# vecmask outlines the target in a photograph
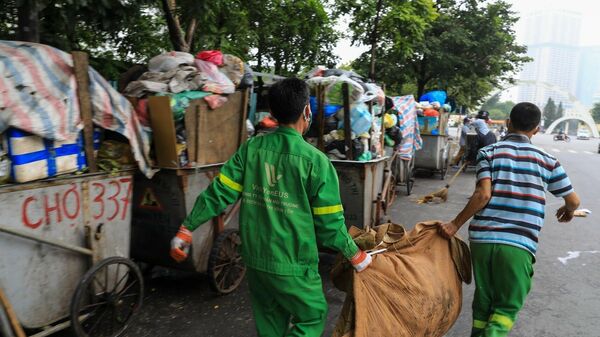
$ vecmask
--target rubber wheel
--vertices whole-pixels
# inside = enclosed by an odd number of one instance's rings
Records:
[[[209,258],[208,265],[208,272],[211,288],[219,294],[228,294],[236,290],[242,282],[246,272],[246,267],[243,263],[239,252],[239,248],[241,241],[238,230],[234,229],[226,229],[217,237],[213,244]]]
[[[71,322],[72,328],[78,337],[120,337],[127,328],[133,317],[142,307],[144,286],[141,271],[135,263],[128,259],[120,257],[111,257],[101,261],[86,272],[78,285],[71,302]]]
[[[396,182],[396,178],[393,174],[390,179],[390,183],[386,192],[385,208],[385,212],[387,215],[387,212],[391,207],[395,201],[397,196]]]
[[[412,192],[412,189],[414,185],[414,159],[411,159],[408,164],[407,163],[405,168],[407,195],[410,196]]]

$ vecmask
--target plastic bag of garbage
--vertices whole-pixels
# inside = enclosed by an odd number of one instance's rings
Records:
[[[368,106],[364,103],[359,103],[351,106],[351,110],[350,115],[352,132],[357,135],[363,134],[368,132],[371,128],[373,120],[373,117],[369,111]],[[340,129],[344,128],[343,119],[343,108],[338,115],[341,115],[342,118],[338,117],[340,121],[339,125]]]
[[[445,104],[446,103],[447,95],[445,91],[439,90],[434,90],[436,91],[431,91],[426,93],[420,97],[420,101],[437,102],[441,105]]]
[[[149,71],[154,72],[166,72],[174,69],[182,65],[194,65],[194,58],[191,54],[183,52],[172,51],[170,52],[164,53],[154,57],[148,62]]]
[[[376,104],[380,106],[385,106],[385,95],[382,89],[378,86],[372,83],[365,83],[364,85],[367,89],[358,101],[363,102],[368,102],[372,101],[375,105]]]
[[[325,88],[325,104],[334,105],[343,105],[343,93],[342,89],[343,83],[348,83],[349,87],[349,100],[351,104],[359,100],[364,93],[364,90],[360,84],[344,75],[339,77],[335,76],[325,77],[314,77],[307,80],[307,83],[312,89],[322,84]]]
[[[219,71],[218,67],[213,63],[197,59],[196,58],[195,63],[197,67],[203,75],[207,78],[206,82],[201,90],[221,94],[231,94],[235,92],[235,86],[233,83],[226,75]]]
[[[219,66],[223,65],[224,59],[222,52],[218,50],[205,50],[207,51],[202,51],[197,54],[195,58],[205,61],[210,62],[218,66]]]
[[[249,65],[246,63],[244,63],[244,73],[240,83],[238,87],[242,89],[245,88],[250,88],[252,87],[254,83],[253,72]]]
[[[228,54],[223,54],[223,65],[218,69],[223,73],[231,80],[236,87],[239,86],[244,75],[244,65],[243,61],[239,58],[235,56]]]

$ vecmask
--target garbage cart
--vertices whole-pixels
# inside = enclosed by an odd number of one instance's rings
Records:
[[[423,142],[422,149],[415,154],[415,161],[414,165],[415,169],[426,170],[440,173],[441,180],[445,179],[448,169],[450,158],[449,151],[450,153],[450,148],[447,135],[431,135],[423,134],[421,135]]]
[[[151,180],[140,174],[135,177],[136,186],[133,195],[133,209],[131,251],[135,259],[149,264],[179,269],[187,271],[208,274],[212,289],[221,294],[231,293],[242,283],[246,269],[237,250],[241,243],[238,231],[238,218],[239,202],[228,208],[224,214],[202,225],[194,232],[192,244],[188,259],[181,263],[175,262],[170,256],[170,241],[174,237],[185,218],[191,211],[198,196],[218,174],[222,164],[217,164],[185,169],[162,169]]]
[[[0,335],[13,333],[22,337],[24,328],[32,333],[29,337],[43,337],[71,326],[77,336],[120,336],[142,304],[144,286],[140,270],[129,258],[131,207],[131,196],[133,188],[133,174],[129,171],[112,174],[105,173],[74,175],[22,184],[0,186],[0,296],[0,316],[7,318],[0,321]]]

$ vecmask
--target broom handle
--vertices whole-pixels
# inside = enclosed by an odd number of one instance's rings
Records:
[[[463,170],[466,167],[467,163],[468,162],[465,162],[454,175],[451,179],[446,186],[446,188],[449,188],[453,183],[458,176]]]
[[[17,337],[26,337],[25,333],[23,330],[9,301],[1,287],[0,290],[0,304],[4,309],[8,317],[14,331]]]

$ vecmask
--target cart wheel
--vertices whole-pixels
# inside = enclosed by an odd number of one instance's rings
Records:
[[[386,192],[385,201],[386,209],[385,207],[386,214],[388,209],[389,210],[395,201],[397,196],[396,179],[394,175],[392,174],[390,178],[390,182],[388,188]]]
[[[122,335],[128,326],[133,316],[141,308],[144,288],[142,275],[136,264],[128,259],[120,257],[111,257],[101,261],[94,266],[84,275],[77,288],[71,302],[71,323],[75,334],[79,337],[116,337]]]
[[[441,180],[444,180],[446,177],[448,170],[450,162],[450,156],[447,156],[443,164],[443,166],[441,172]]]
[[[412,192],[412,189],[414,185],[414,159],[412,159],[406,164],[405,169],[405,176],[407,191],[407,195],[410,196]]]
[[[209,257],[208,266],[208,275],[210,280],[211,288],[220,294],[228,294],[236,290],[241,283],[246,273],[246,267],[241,260],[238,249],[241,243],[238,230],[234,229],[226,229],[218,236],[214,243]]]

